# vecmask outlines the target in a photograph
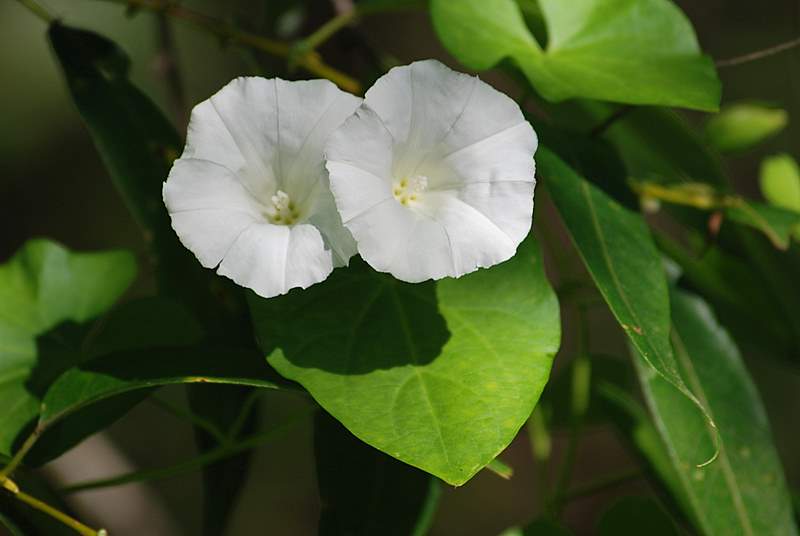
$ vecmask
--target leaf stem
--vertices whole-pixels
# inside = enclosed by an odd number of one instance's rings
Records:
[[[225,435],[211,422],[193,413],[155,396],[151,396],[147,400],[155,406],[179,419],[185,420],[195,426],[202,429],[211,435],[218,443],[223,444],[228,441]]]
[[[49,10],[35,0],[18,0],[18,2],[24,6],[30,11],[43,21],[48,24],[53,22],[58,18],[49,11]]]
[[[241,433],[255,405],[260,398],[263,392],[260,390],[253,390],[248,395],[241,407],[239,413],[228,430],[226,439],[231,440],[237,438]]]
[[[185,125],[187,119],[186,115],[187,109],[184,88],[178,64],[174,37],[171,25],[172,21],[163,13],[158,13],[157,18],[157,42],[158,46],[157,59],[157,70],[166,87],[172,112],[173,120],[180,125]]]
[[[598,137],[605,133],[611,126],[634,110],[633,105],[625,105],[621,106],[595,127],[588,133],[588,136],[594,138]]]
[[[548,474],[547,472],[548,464],[552,450],[552,440],[548,430],[544,413],[541,405],[537,405],[528,420],[526,425],[537,476],[538,490],[543,511],[549,512],[551,504]]]
[[[0,484],[4,484],[23,460],[24,457],[33,446],[41,434],[44,429],[39,425],[37,425],[33,432],[27,437],[18,451],[13,456],[7,465],[0,470]]]
[[[715,66],[722,68],[736,66],[765,58],[787,51],[800,46],[800,36],[793,39],[768,48],[731,58],[717,61]]]
[[[3,480],[2,487],[20,501],[37,510],[57,520],[75,531],[82,536],[107,536],[107,531],[104,529],[95,530],[82,523],[63,512],[40,500],[21,491],[17,485],[11,480],[7,478]]]
[[[73,493],[98,488],[116,486],[137,482],[143,482],[171,477],[186,473],[220,460],[230,457],[243,451],[249,450],[269,441],[278,438],[304,420],[316,410],[315,406],[302,410],[282,424],[270,430],[249,436],[236,443],[220,446],[197,456],[168,467],[132,472],[109,478],[81,482],[64,487],[60,490],[65,493]]]
[[[586,308],[578,306],[578,324],[580,332],[578,338],[577,356],[572,366],[571,375],[571,399],[570,404],[571,420],[567,448],[564,461],[561,466],[554,493],[554,513],[558,516],[564,505],[564,496],[569,485],[573,472],[586,414],[589,404],[591,385],[591,362],[589,356],[590,341]]]
[[[148,10],[181,20],[216,35],[225,41],[239,45],[248,46],[274,56],[289,59],[292,53],[292,47],[287,43],[274,40],[241,30],[228,23],[204,14],[183,7],[168,0],[102,0],[104,1],[126,5],[130,7]],[[361,93],[361,86],[358,81],[342,72],[326,64],[316,52],[310,52],[297,59],[297,64],[313,74],[326,78],[337,84],[343,89],[352,93]]]
[[[356,5],[349,9],[336,15],[321,26],[310,35],[297,43],[295,47],[298,51],[305,52],[311,52],[317,49],[339,31],[353,22],[364,16],[376,13],[394,11],[409,10],[424,6],[424,2],[422,1],[397,6],[387,5],[362,6]]]

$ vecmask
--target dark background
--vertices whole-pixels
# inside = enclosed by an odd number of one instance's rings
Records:
[[[113,188],[72,103],[46,41],[44,24],[12,0],[0,1],[0,262],[10,256],[28,237],[47,236],[78,250],[121,247],[144,251],[138,229]],[[234,512],[229,534],[313,535],[318,509],[309,420],[258,451],[242,500]],[[191,429],[148,403],[144,403],[105,433],[97,436],[49,467],[47,475],[58,483],[110,475],[128,469],[167,465],[194,454]],[[141,485],[75,495],[75,506],[84,518],[109,528],[114,535],[200,534],[200,479],[198,473]],[[433,534],[493,536],[509,525],[530,519],[536,512],[535,481],[526,440],[521,436],[502,457],[515,468],[515,477],[506,482],[491,474],[481,474],[460,490],[446,490]],[[764,101],[787,109],[791,123],[783,133],[751,152],[725,162],[741,192],[757,196],[757,169],[763,156],[788,151],[800,160],[800,48],[759,61],[721,70],[724,103],[746,99]],[[693,21],[704,49],[716,59],[726,59],[800,36],[800,2],[796,0],[685,0],[678,2]],[[170,99],[159,67],[156,18],[149,12],[126,18],[124,7],[95,0],[48,0],[45,5],[72,25],[95,30],[116,40],[132,57],[134,82],[172,115],[181,131],[186,125]],[[174,26],[180,74],[189,107],[206,98],[235,76],[253,73],[251,61],[241,51],[221,47],[217,39],[176,21]],[[771,360],[751,359],[747,362],[764,398],[791,488],[800,489],[800,440],[796,417],[800,412],[800,376]],[[369,17],[359,26],[360,37],[402,63],[437,56],[457,68],[438,43],[425,14],[398,14]],[[575,482],[586,476],[628,466],[633,462],[610,430],[590,428],[580,448]],[[566,512],[571,525],[581,533],[589,533],[600,507],[613,496],[648,489],[644,482],[634,482],[609,494],[574,502]],[[183,3],[204,12],[252,22],[272,0],[232,2],[188,1]],[[309,32],[333,15],[329,0],[307,0],[301,34]],[[327,59],[346,72],[352,68],[346,31],[322,50]],[[301,402],[267,394],[263,402],[272,419],[279,420]],[[173,387],[162,396],[181,402],[183,391]],[[511,84],[499,75],[488,80],[510,90]],[[139,292],[148,291],[146,276],[139,282]]]

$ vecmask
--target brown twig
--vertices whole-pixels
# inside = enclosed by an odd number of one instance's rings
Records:
[[[789,41],[764,49],[728,59],[716,61],[716,67],[721,68],[731,67],[758,60],[778,54],[800,46],[800,36]]]
[[[143,9],[156,12],[172,18],[178,19],[203,29],[217,36],[224,41],[239,45],[251,47],[271,55],[283,58],[289,58],[293,52],[292,46],[288,43],[271,39],[255,34],[244,31],[216,18],[191,10],[167,0],[104,0],[137,9]],[[343,89],[352,93],[361,93],[361,85],[358,81],[346,74],[326,64],[318,53],[311,51],[297,59],[296,64],[313,74],[331,80]]]

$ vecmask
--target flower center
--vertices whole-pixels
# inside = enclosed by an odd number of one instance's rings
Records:
[[[414,175],[410,177],[402,179],[394,184],[393,193],[394,197],[404,206],[408,206],[419,201],[421,195],[428,187],[428,177],[421,175]]]
[[[287,193],[279,189],[275,195],[271,196],[271,206],[267,208],[266,215],[270,222],[275,224],[290,225],[296,223],[299,217],[299,212]]]

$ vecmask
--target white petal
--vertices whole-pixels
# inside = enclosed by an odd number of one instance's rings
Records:
[[[357,241],[359,251],[364,259],[376,270],[390,273],[399,279],[410,282],[420,282],[431,278],[438,279],[449,275],[453,268],[451,251],[448,238],[442,226],[437,222],[403,207],[392,197],[382,203],[371,208],[347,224]]]
[[[233,80],[206,101],[195,107],[192,113],[184,155],[211,160],[227,166],[256,198],[265,199],[278,187],[277,178],[278,141],[279,137],[275,81],[256,77],[241,77]]]
[[[319,188],[320,192],[314,213],[308,222],[323,231],[322,235],[326,248],[332,250],[334,267],[347,266],[351,257],[357,253],[357,245],[349,230],[344,227],[328,185],[327,175],[324,179],[325,185]]]
[[[276,96],[278,105],[279,123],[280,177],[283,189],[293,197],[300,199],[314,190],[320,179],[326,176],[324,165],[324,151],[325,145],[332,132],[344,122],[360,105],[361,99],[340,90],[328,80],[317,80],[290,82],[276,79]]]
[[[370,208],[388,199],[393,199],[391,178],[392,174],[393,138],[375,112],[363,105],[332,134],[326,147],[327,167],[330,177],[330,186],[336,201],[342,219],[345,224]]]
[[[327,278],[333,268],[331,253],[325,249],[321,234],[314,226],[306,224],[291,226],[274,225],[267,223],[259,223],[249,227],[240,234],[226,254],[218,270],[219,274],[230,278],[240,285],[250,288],[259,295],[267,298],[283,294],[296,287],[306,288]]]
[[[456,73],[433,59],[393,69],[375,83],[359,110],[334,133],[326,149],[332,190],[344,224],[352,233],[365,260],[375,268],[404,280],[413,282],[463,274],[507,260],[530,230],[533,209],[535,133],[514,101],[474,77]],[[412,208],[401,205],[391,194],[397,180],[422,176],[429,187],[419,195]]]
[[[325,279],[335,265],[344,265],[356,251],[355,242],[341,221],[330,191],[323,155],[324,146],[329,136],[360,104],[360,99],[341,91],[328,81],[320,80],[296,82],[252,77],[235,79],[216,94],[193,109],[184,155],[176,162],[164,187],[164,199],[172,218],[173,226],[182,241],[206,267],[218,267],[218,272],[266,297],[282,294],[295,287],[305,287]],[[273,212],[272,198],[281,190],[298,208],[304,223],[291,226],[272,225],[266,215]]]
[[[453,124],[457,122],[475,89],[478,79],[452,70],[435,60],[426,60],[413,63],[408,66],[394,68],[378,80],[366,94],[365,101],[382,119],[397,143],[396,174],[405,175],[411,173],[429,151],[447,136]]]
[[[203,266],[209,268],[216,267],[235,240],[247,227],[264,219],[257,204],[227,168],[213,162],[192,158],[181,158],[174,163],[168,179],[163,188],[164,201],[172,219],[172,225],[183,244],[196,255]]]

